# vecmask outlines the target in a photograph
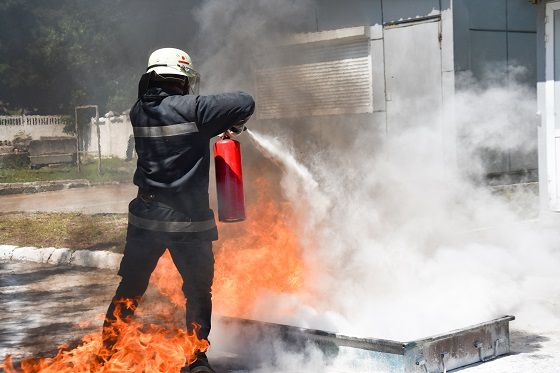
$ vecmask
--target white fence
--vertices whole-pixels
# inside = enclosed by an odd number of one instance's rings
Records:
[[[117,115],[102,117],[99,118],[99,125],[101,152],[101,157],[112,157],[125,158],[129,139],[133,135],[132,126],[128,114],[123,114],[121,115]],[[87,149],[87,153],[97,156],[98,150],[98,145],[97,128],[94,117],[92,118],[89,144]]]
[[[64,125],[67,123],[64,117],[60,116],[53,116],[31,115],[23,115],[21,116],[0,116],[0,126],[7,126],[18,125],[22,126],[33,125]]]
[[[29,116],[24,115],[20,116],[0,116],[0,141],[12,141],[15,135],[22,132],[30,135],[32,139],[38,139],[42,137],[72,136],[63,132],[66,122],[65,118],[61,116],[41,116],[35,115]],[[99,118],[99,125],[101,144],[101,153],[102,157],[114,157],[125,158],[129,139],[133,134],[128,114],[121,115],[110,115]],[[89,143],[86,151],[96,157],[98,153],[98,144],[97,127],[92,117],[90,129]]]
[[[23,115],[21,116],[0,116],[0,141],[12,141],[15,135],[22,132],[30,135],[34,139],[39,139],[40,137],[53,136],[68,136],[62,131],[67,123],[64,117],[60,116]]]

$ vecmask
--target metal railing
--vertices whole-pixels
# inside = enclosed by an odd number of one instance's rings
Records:
[[[0,116],[0,126],[37,125],[65,125],[68,123],[68,119],[66,117],[60,116],[26,115],[19,116]]]

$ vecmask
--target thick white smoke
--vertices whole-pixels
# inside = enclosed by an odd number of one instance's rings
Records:
[[[299,190],[312,192],[295,195],[287,189],[286,194],[296,208],[302,206],[298,216],[315,221],[314,242],[303,239],[315,268],[323,269],[306,290],[316,294],[320,302],[299,321],[299,325],[334,330],[345,334],[405,340],[426,336],[508,314],[520,316],[519,324],[532,323],[547,315],[545,323],[558,323],[554,308],[546,301],[560,296],[560,253],[558,249],[560,234],[554,224],[532,219],[535,211],[524,211],[522,216],[515,212],[515,207],[483,186],[476,185],[456,170],[441,170],[441,149],[429,145],[437,143],[440,133],[420,121],[402,133],[388,137],[376,156],[364,158],[362,151],[374,140],[362,134],[351,149],[337,155],[332,149],[316,156],[312,164],[314,177],[319,186],[317,190],[303,187]],[[498,108],[517,104],[518,93],[495,87],[480,94],[465,92],[455,101],[456,112],[462,114],[464,124],[477,118],[478,112],[467,110],[472,105],[484,106],[489,98],[500,103],[485,124],[490,128],[508,127],[501,121],[509,117]],[[285,167],[283,185],[309,182],[295,167]],[[274,307],[259,309],[260,317],[274,319]],[[257,139],[268,147],[274,141],[261,134]],[[518,197],[535,201],[534,196],[522,194]],[[317,197],[329,202],[314,203]],[[278,139],[272,152],[278,153]],[[510,132],[514,141],[519,134]],[[294,157],[284,148],[287,158]],[[286,302],[285,297],[280,295],[279,302]],[[272,299],[267,299],[266,304],[273,304]]]
[[[509,162],[514,163],[514,167],[523,168],[536,165],[537,134],[536,99],[536,87],[520,83],[527,73],[526,68],[513,66],[506,69],[488,66],[484,75],[486,79],[482,81],[474,79],[470,72],[464,72],[456,75],[456,84],[459,88],[455,100],[456,104],[453,109],[453,116],[458,128],[458,137],[462,151],[459,157],[463,169],[476,174],[481,174],[485,171],[492,172],[492,163],[503,161],[499,156],[508,152],[514,152],[514,157],[510,156]],[[509,79],[497,79],[497,77],[509,76]]]
[[[560,299],[560,231],[554,219],[536,218],[538,209],[534,193],[526,192],[506,200],[473,179],[485,173],[487,152],[514,151],[525,154],[534,153],[536,146],[534,90],[514,82],[519,69],[511,69],[509,82],[490,81],[480,84],[468,76],[459,77],[460,90],[448,112],[415,112],[403,107],[400,114],[409,122],[400,132],[390,131],[378,148],[379,134],[372,131],[356,132],[353,144],[338,150],[336,137],[321,151],[313,153],[283,145],[294,141],[267,135],[278,131],[261,128],[252,135],[268,156],[281,165],[284,196],[295,208],[306,259],[316,271],[309,273],[302,294],[265,294],[253,311],[254,317],[263,320],[328,330],[355,336],[408,340],[431,335],[509,314],[517,315],[516,327],[533,331],[560,327],[559,308],[553,299]],[[309,4],[269,0],[244,1],[208,1],[198,10],[203,40],[211,40],[203,70],[210,90],[238,88],[250,81],[251,74],[242,68],[247,52],[267,43],[280,34],[296,31]],[[450,167],[440,146],[442,137],[440,129],[432,125],[434,118],[453,118],[458,125],[459,168]],[[284,372],[301,360],[287,353]],[[286,317],[286,309],[296,310]],[[409,107],[424,107],[421,102]],[[519,206],[529,207],[519,212]]]

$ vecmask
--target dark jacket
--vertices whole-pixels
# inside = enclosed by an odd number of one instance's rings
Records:
[[[242,92],[236,92],[205,96],[172,94],[160,88],[150,88],[134,105],[129,113],[135,136],[135,146],[138,157],[137,167],[133,181],[139,188],[139,198],[132,201],[129,207],[129,230],[157,231],[167,232],[176,240],[204,239],[217,239],[217,233],[213,219],[213,213],[210,209],[208,193],[210,158],[210,139],[235,125],[245,121],[253,114],[255,105],[252,96]],[[168,224],[164,222],[207,222],[197,228],[193,225]]]

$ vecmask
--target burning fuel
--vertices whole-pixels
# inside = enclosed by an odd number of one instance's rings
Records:
[[[82,338],[82,343],[78,347],[71,349],[66,345],[60,346],[57,355],[52,358],[35,358],[23,360],[20,367],[16,368],[8,355],[1,367],[8,373],[22,372],[27,373],[43,372],[50,373],[101,372],[171,372],[178,371],[186,363],[193,362],[196,351],[205,351],[208,347],[208,341],[198,340],[194,333],[189,333],[161,319],[158,323],[143,323],[135,320],[125,321],[118,317],[113,326],[120,336],[115,347],[115,352],[108,361],[104,361],[107,357],[102,353],[98,354],[102,349],[101,333],[88,334]]]
[[[248,207],[248,214],[260,218],[233,225],[224,223],[220,228],[227,240],[219,241],[216,247],[215,279],[213,289],[215,311],[221,315],[250,318],[257,303],[266,293],[283,294],[293,294],[301,291],[306,271],[310,270],[303,260],[302,249],[295,233],[291,205],[271,198],[271,186],[267,180],[259,178],[256,182],[260,194]],[[21,362],[21,367],[17,367],[8,355],[1,366],[7,373],[66,372],[109,372],[120,371],[154,373],[164,373],[177,372],[189,359],[193,359],[196,352],[208,349],[208,343],[197,339],[196,335],[187,333],[185,328],[178,327],[185,308],[185,300],[181,287],[181,278],[172,261],[168,250],[159,260],[149,285],[161,295],[161,301],[147,313],[141,302],[134,318],[127,322],[118,318],[114,325],[120,337],[115,348],[117,352],[102,366],[96,360],[96,355],[102,346],[101,332],[85,335],[77,348],[61,345],[55,357],[27,359]]]
[[[213,292],[217,313],[224,315],[242,317],[252,317],[251,312],[257,301],[266,293],[293,294],[303,289],[306,273],[310,271],[303,259],[303,252],[297,237],[290,204],[270,198],[271,185],[262,178],[256,182],[261,194],[249,208],[248,215],[259,217],[235,226],[221,226],[223,235],[229,237],[220,245],[216,260],[216,272]]]
[[[296,293],[303,288],[305,275],[310,269],[304,260],[301,246],[295,233],[291,206],[285,202],[280,202],[270,197],[271,185],[264,179],[259,179],[255,182],[260,194],[248,209],[248,216],[258,216],[259,220],[251,219],[234,225],[222,224],[219,228],[226,239],[216,244],[215,276],[213,288],[213,303],[217,314],[228,316],[250,318],[255,305],[263,295],[270,293],[291,294]],[[180,287],[181,279],[168,253],[166,253],[160,260],[156,269],[152,275],[151,283],[177,307],[184,307],[184,297]]]

